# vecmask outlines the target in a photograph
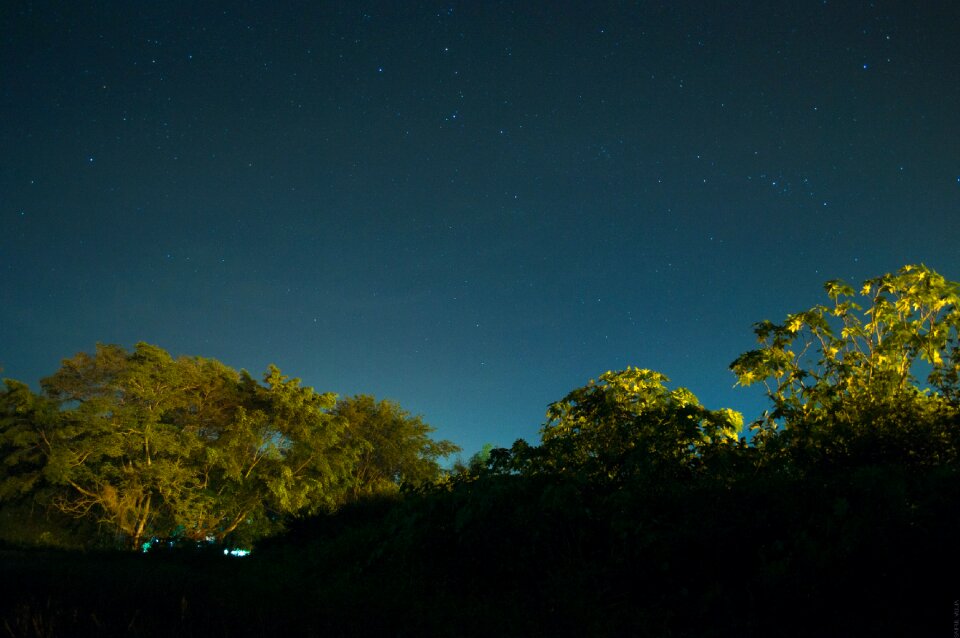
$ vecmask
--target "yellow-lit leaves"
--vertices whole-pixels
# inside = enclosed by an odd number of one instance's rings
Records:
[[[830,280],[824,284],[824,288],[829,298],[835,301],[841,296],[852,296],[854,293],[852,288],[841,280],[837,279],[835,280]]]
[[[788,332],[792,334],[796,334],[803,328],[804,324],[804,319],[802,315],[792,315],[788,317],[787,327],[786,327]]]
[[[668,380],[665,375],[651,370],[628,368],[617,372],[608,372],[550,406],[547,415],[548,421],[541,431],[543,444],[540,454],[549,466],[612,479],[658,468],[674,468],[668,471],[688,471],[703,452],[712,446],[738,442],[743,417],[732,410],[712,411],[702,407],[696,396],[686,388],[668,389],[664,385]]]
[[[865,300],[862,306],[847,298],[855,294],[852,288],[838,279],[825,283],[825,292],[835,302],[832,309],[816,306],[808,310],[788,315],[783,326],[766,321],[754,325],[761,348],[742,355],[730,365],[742,386],[764,380],[775,408],[765,419],[785,417],[788,423],[792,414],[809,414],[811,410],[834,409],[857,396],[869,401],[916,389],[916,380],[912,378],[913,363],[919,358],[933,366],[927,380],[945,394],[960,395],[960,374],[944,366],[956,366],[960,359],[957,348],[960,323],[960,286],[923,266],[904,266],[899,271],[871,279],[863,283],[859,293]]]

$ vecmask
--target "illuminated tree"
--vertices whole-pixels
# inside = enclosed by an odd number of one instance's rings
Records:
[[[171,506],[196,486],[191,460],[201,443],[195,433],[180,429],[165,418],[167,414],[186,407],[183,381],[168,354],[152,346],[141,343],[133,354],[117,346],[99,345],[93,356],[83,353],[65,361],[57,373],[41,382],[47,396],[64,408],[56,418],[42,425],[38,433],[44,457],[43,478],[50,483],[68,488],[53,501],[59,510],[77,516],[95,515],[114,529],[133,547],[170,520],[173,514]]]
[[[311,513],[332,508],[347,488],[353,466],[354,452],[339,445],[343,425],[328,414],[336,399],[332,393],[319,394],[282,374],[274,365],[269,367],[261,386],[245,372],[237,373],[216,362],[200,360],[200,364],[213,372],[200,373],[207,378],[197,387],[205,389],[202,399],[196,396],[189,411],[175,416],[185,429],[197,432],[203,441],[203,450],[196,462],[198,489],[179,507],[178,528],[182,534],[195,539],[212,538],[219,540],[243,527],[241,536],[254,537],[276,527],[281,515]]]
[[[742,419],[741,414],[729,409],[707,410],[686,387],[670,390],[663,385],[668,381],[665,375],[649,370],[628,368],[622,371],[606,373],[551,405],[547,413],[547,422],[541,430],[542,445],[535,448],[519,441],[513,448],[513,468],[523,473],[549,473],[572,474],[599,481],[620,481],[647,476],[686,476],[702,467],[705,458],[719,449],[738,445]],[[495,451],[490,457],[493,465],[504,465],[505,456]]]
[[[818,305],[808,310],[788,315],[783,325],[765,321],[754,326],[761,347],[743,354],[730,365],[741,385],[763,382],[774,407],[752,426],[760,444],[771,440],[781,431],[787,442],[844,446],[851,436],[877,433],[887,429],[946,423],[956,413],[958,397],[960,304],[959,286],[926,267],[908,265],[893,273],[867,280],[859,291],[864,304],[855,303],[855,290],[839,280],[827,282],[824,287],[833,305]],[[927,388],[920,385],[916,375],[926,373]]]
[[[334,394],[318,394],[271,366],[262,385],[216,361],[199,358],[173,358],[160,348],[140,342],[132,353],[114,345],[98,345],[94,354],[81,353],[64,361],[60,371],[42,381],[46,397],[36,397],[23,385],[10,381],[2,398],[4,472],[0,498],[41,488],[52,490],[50,501],[58,510],[77,517],[92,517],[111,528],[128,547],[137,548],[150,536],[221,540],[244,524],[260,532],[283,514],[313,512],[334,506],[347,486],[353,456],[339,445],[342,426],[328,413],[335,403]]]

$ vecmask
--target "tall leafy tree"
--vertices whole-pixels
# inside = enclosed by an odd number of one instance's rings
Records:
[[[334,506],[348,485],[354,455],[340,444],[341,423],[328,413],[335,403],[335,395],[317,393],[270,366],[262,384],[211,359],[181,357],[176,360],[160,348],[140,342],[132,353],[116,345],[98,345],[94,354],[81,353],[64,361],[59,371],[41,382],[45,396],[35,396],[24,385],[9,381],[0,399],[0,420],[4,461],[0,498],[42,489],[50,491],[50,503],[61,511],[79,517],[95,517],[131,548],[153,535],[223,539],[244,525],[260,534],[285,514],[311,512]]]
[[[898,271],[865,281],[857,294],[852,287],[837,279],[824,285],[831,303],[788,315],[784,323],[760,322],[754,326],[760,347],[742,355],[730,365],[742,385],[764,382],[773,408],[752,426],[759,444],[776,438],[793,445],[843,449],[852,437],[894,433],[905,428],[942,425],[956,415],[959,397],[960,353],[957,342],[960,325],[960,286],[922,265],[906,265]]]
[[[336,399],[332,393],[319,393],[284,375],[274,365],[268,368],[261,385],[244,372],[238,373],[213,360],[190,359],[197,383],[191,392],[189,410],[171,416],[182,428],[198,433],[203,444],[194,466],[197,473],[197,487],[178,509],[178,528],[181,534],[195,539],[212,538],[220,540],[239,531],[242,536],[255,536],[274,529],[286,513],[311,513],[333,506],[347,487],[353,462],[353,453],[340,445],[341,425],[328,414]]]
[[[173,520],[173,506],[196,486],[191,459],[201,443],[195,433],[181,429],[167,419],[166,415],[185,406],[185,380],[167,353],[153,346],[140,343],[132,354],[117,346],[98,345],[94,356],[82,353],[64,361],[60,371],[40,382],[47,395],[65,408],[50,428],[43,431],[46,460],[43,475],[50,482],[68,487],[67,494],[57,499],[56,506],[63,511],[78,516],[94,513],[134,547]]]

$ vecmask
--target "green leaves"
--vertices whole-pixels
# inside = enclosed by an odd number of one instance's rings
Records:
[[[824,288],[828,296],[832,301],[836,302],[840,296],[844,296],[848,297],[854,294],[853,288],[841,280],[831,280],[824,283]]]
[[[344,447],[353,451],[356,456],[349,497],[355,499],[367,495],[397,492],[401,485],[417,486],[437,480],[441,475],[439,459],[460,451],[459,447],[447,440],[435,441],[429,435],[435,430],[425,423],[420,416],[412,416],[392,401],[377,401],[370,395],[358,395],[338,401],[333,413],[344,426]]]
[[[151,536],[222,540],[231,535],[249,541],[280,526],[285,517],[326,511],[362,494],[398,490],[401,482],[418,484],[439,478],[438,459],[459,450],[450,442],[430,439],[431,428],[392,403],[361,396],[338,403],[333,393],[319,393],[269,365],[261,383],[214,360],[197,357],[174,358],[159,347],[140,342],[131,353],[119,346],[98,344],[94,353],[81,353],[64,361],[59,371],[41,382],[45,394],[37,395],[18,382],[8,381],[0,399],[0,501],[31,493],[65,514],[98,521],[133,549]]]
[[[782,325],[766,321],[756,326],[760,347],[737,358],[730,366],[742,386],[764,381],[774,409],[753,425],[761,444],[782,426],[788,431],[800,428],[809,434],[811,423],[822,429],[833,423],[861,422],[880,407],[893,412],[908,404],[917,404],[919,413],[929,413],[928,406],[947,411],[956,409],[960,356],[957,349],[957,332],[960,321],[958,286],[920,264],[865,281],[859,291],[863,305],[848,299],[855,294],[851,287],[837,280],[827,282],[825,289],[834,307],[819,306],[788,316]],[[939,394],[926,394],[914,374],[926,367],[926,383]]]
[[[34,394],[23,384],[8,380],[0,394],[0,501],[34,497],[68,514],[95,520],[133,546],[152,535],[198,539],[261,535],[282,525],[284,518],[329,510],[366,496],[398,493],[401,485],[455,484],[489,474],[572,478],[577,483],[618,487],[632,482],[649,487],[695,477],[716,476],[758,461],[792,467],[859,454],[901,457],[905,464],[938,463],[957,457],[953,426],[960,418],[960,288],[921,264],[868,280],[857,290],[838,279],[825,283],[828,303],[787,315],[781,324],[763,320],[753,327],[759,343],[730,364],[740,385],[764,384],[773,406],[753,424],[752,450],[740,438],[743,416],[729,409],[709,410],[686,388],[669,389],[666,375],[637,367],[607,372],[548,407],[540,446],[518,441],[509,449],[493,449],[444,482],[438,460],[458,450],[451,442],[431,439],[432,428],[394,403],[361,395],[338,401],[334,394],[317,392],[269,365],[261,381],[208,358],[171,356],[161,348],[140,342],[131,353],[120,346],[98,344],[95,351],[68,358],[57,372],[41,382],[43,394]]]
[[[541,431],[543,443],[538,455],[531,455],[540,465],[540,471],[583,474],[596,480],[622,481],[643,476],[689,474],[701,467],[703,457],[722,447],[738,445],[742,418],[739,413],[728,409],[712,411],[702,407],[694,394],[684,387],[670,390],[666,387],[667,377],[659,372],[635,368],[615,372],[608,372],[549,406],[546,423]]]

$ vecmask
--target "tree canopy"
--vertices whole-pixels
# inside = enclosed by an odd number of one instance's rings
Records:
[[[670,390],[664,384],[669,381],[665,375],[651,370],[628,368],[618,372],[609,371],[548,407],[546,424],[541,428],[542,445],[533,448],[521,440],[509,451],[491,451],[490,460],[491,466],[523,473],[574,474],[586,480],[617,483],[645,478],[686,475],[697,472],[704,460],[718,448],[738,445],[743,416],[730,409],[711,410],[704,408],[694,394],[684,387]]]
[[[210,358],[172,356],[159,347],[140,342],[132,351],[110,344],[65,360],[58,371],[41,381],[42,393],[9,379],[0,395],[0,501],[7,504],[32,500],[65,515],[96,521],[115,540],[132,548],[155,536],[196,540],[255,539],[280,528],[292,517],[327,512],[369,496],[398,494],[402,485],[429,490],[473,481],[482,476],[543,477],[601,488],[654,490],[693,481],[734,481],[761,466],[799,473],[833,465],[895,463],[906,468],[956,463],[960,438],[960,286],[924,266],[909,266],[864,282],[858,291],[836,279],[824,285],[830,303],[787,315],[783,323],[755,323],[758,347],[739,356],[730,366],[741,386],[764,382],[772,407],[751,423],[752,436],[740,437],[744,417],[729,408],[707,409],[686,387],[669,388],[665,374],[640,368],[609,371],[548,406],[539,444],[519,440],[510,448],[490,448],[445,472],[438,461],[460,449],[451,442],[432,439],[433,428],[395,403],[363,394],[338,400],[333,393],[319,393],[270,365],[260,381]]]
[[[43,394],[33,394],[24,384],[8,379],[0,400],[0,446],[4,458],[0,498],[37,497],[58,511],[77,517],[93,517],[119,541],[135,549],[152,536],[198,540],[256,537],[278,527],[283,516],[308,514],[331,509],[349,497],[407,480],[430,480],[438,470],[436,459],[457,449],[450,442],[429,439],[430,427],[389,402],[375,404],[370,396],[338,403],[334,394],[316,392],[270,366],[260,382],[217,361],[198,357],[173,358],[159,347],[140,342],[131,353],[119,346],[98,344],[94,353],[81,353],[64,361],[59,371],[42,381]]]
[[[437,460],[460,451],[459,447],[448,441],[435,441],[429,436],[434,430],[419,416],[412,416],[396,403],[388,400],[378,401],[370,395],[357,395],[339,401],[331,413],[342,421],[344,444],[353,449],[356,456],[353,473],[351,496],[355,499],[365,495],[396,491],[403,484],[417,486],[436,480],[442,474]]]
[[[742,386],[763,382],[773,407],[752,425],[757,443],[774,449],[789,446],[815,454],[816,458],[849,454],[852,444],[868,442],[872,449],[913,451],[911,462],[940,462],[940,454],[950,454],[950,423],[956,418],[960,393],[960,350],[957,345],[960,320],[960,286],[922,265],[906,265],[898,271],[864,281],[859,291],[860,303],[853,288],[840,280],[827,281],[824,288],[831,303],[788,315],[782,324],[764,321],[754,325],[760,347],[738,357],[730,366]]]
[[[47,529],[28,516],[32,508],[104,544],[132,548],[152,537],[236,543],[257,540],[256,558],[223,571],[222,580],[141,588],[144,564],[195,570],[195,555],[129,561],[132,576],[93,603],[76,603],[85,586],[63,588],[53,597],[52,577],[26,563],[6,569],[22,593],[9,601],[8,627],[39,627],[52,599],[65,610],[53,620],[70,629],[86,624],[99,636],[106,618],[123,633],[144,613],[143,599],[168,598],[149,620],[168,634],[263,631],[262,618],[279,618],[275,636],[367,627],[365,634],[680,635],[914,635],[925,617],[942,628],[943,595],[952,585],[944,561],[960,533],[960,355],[958,351],[958,285],[922,266],[908,266],[854,288],[836,280],[826,284],[828,303],[755,325],[759,345],[730,364],[739,384],[766,383],[770,406],[742,437],[743,418],[731,408],[710,409],[658,371],[632,367],[604,373],[548,405],[538,441],[484,449],[446,471],[439,460],[458,449],[396,403],[363,394],[342,399],[312,390],[271,365],[260,380],[210,359],[171,356],[158,347],[139,343],[133,351],[106,344],[66,360],[37,393],[10,379],[0,393],[0,541],[23,540]],[[86,583],[101,584],[102,564],[92,559]],[[188,601],[199,614],[209,625],[188,625]],[[113,602],[133,588],[125,617]],[[212,583],[207,598],[195,598],[206,582]]]
[[[492,449],[485,463],[486,470],[501,474],[574,476],[593,482],[638,484],[701,475],[707,470],[715,477],[737,465],[755,467],[759,462],[797,469],[815,464],[895,460],[909,465],[951,463],[957,455],[958,401],[960,397],[960,286],[922,265],[908,265],[897,271],[864,281],[858,295],[850,285],[835,279],[824,284],[830,303],[791,314],[780,324],[768,320],[754,324],[760,347],[740,355],[730,366],[741,386],[764,382],[772,406],[751,424],[752,435],[741,439],[742,415],[727,408],[707,410],[687,388],[668,389],[665,374],[636,368],[607,372],[549,406],[538,446],[519,439],[510,449]],[[477,475],[480,470],[461,467],[462,475]]]

